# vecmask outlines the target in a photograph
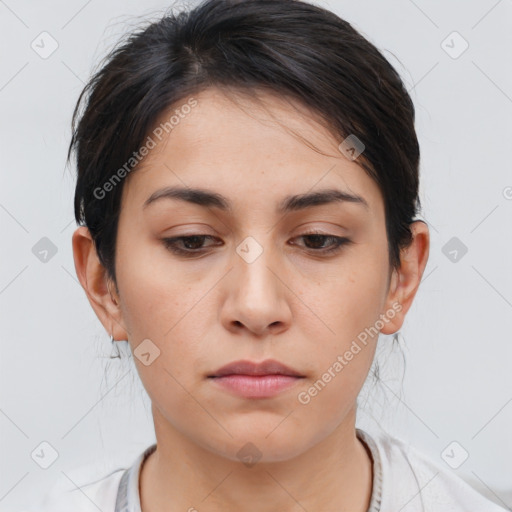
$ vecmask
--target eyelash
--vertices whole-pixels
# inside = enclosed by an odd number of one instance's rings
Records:
[[[335,253],[341,250],[342,247],[353,242],[345,237],[341,237],[330,235],[317,231],[311,231],[298,236],[297,238],[312,237],[318,237],[333,241],[335,242],[327,249],[315,249],[307,248],[305,249],[313,252],[313,253],[325,255]],[[178,242],[190,240],[196,238],[211,239],[215,238],[213,236],[200,234],[195,234],[191,235],[161,239],[165,247],[176,255],[185,256],[191,256],[195,254],[201,254],[205,252],[205,250],[183,249],[176,245]]]

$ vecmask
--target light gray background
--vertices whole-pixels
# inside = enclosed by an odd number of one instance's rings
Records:
[[[417,108],[417,130],[422,152],[421,168],[423,213],[431,228],[431,255],[417,299],[401,332],[406,364],[402,387],[403,366],[398,351],[389,352],[390,338],[381,338],[384,383],[371,394],[360,414],[359,425],[372,431],[380,426],[407,441],[449,469],[441,454],[452,441],[459,443],[449,455],[456,460],[465,449],[470,456],[455,472],[484,494],[512,510],[512,352],[511,337],[512,299],[512,166],[509,153],[512,137],[512,4],[511,0],[453,1],[397,0],[333,1],[318,3],[334,10],[380,48],[405,80]],[[162,1],[80,0],[66,1],[0,0],[0,130],[1,158],[0,217],[2,232],[0,276],[0,305],[2,313],[0,376],[0,511],[22,510],[59,477],[78,482],[75,468],[89,463],[103,473],[130,463],[154,438],[149,402],[130,360],[108,359],[111,349],[108,336],[94,314],[75,275],[71,249],[74,170],[64,169],[73,107],[93,68],[122,33],[148,16],[154,18],[171,3]],[[46,440],[60,455],[48,469],[42,469],[30,455]],[[41,47],[42,31],[46,31],[59,43],[56,51],[45,60],[31,48],[32,40]],[[58,252],[44,263],[33,254],[33,247],[45,236],[55,245]],[[454,236],[469,249],[454,262],[453,246],[442,249]],[[470,46],[459,56],[463,40],[451,32],[456,31]]]

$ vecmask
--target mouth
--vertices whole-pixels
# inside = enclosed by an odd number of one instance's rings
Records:
[[[220,368],[215,372],[207,377],[212,378],[224,377],[230,375],[263,376],[278,375],[294,377],[305,377],[301,373],[273,359],[269,359],[258,363],[246,360],[235,361]]]
[[[297,371],[275,360],[267,360],[260,363],[256,363],[249,361],[237,361],[229,364],[221,368],[207,377],[216,385],[232,394],[246,398],[270,398],[281,392],[291,388],[298,382],[305,377]]]

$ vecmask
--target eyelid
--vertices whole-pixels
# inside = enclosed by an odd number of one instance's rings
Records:
[[[194,233],[190,234],[186,234],[169,237],[162,238],[162,244],[170,250],[176,253],[181,254],[200,254],[202,251],[203,253],[209,248],[219,244],[212,244],[206,248],[196,249],[182,249],[177,247],[176,243],[185,239],[195,238],[214,239],[218,238],[212,235],[200,233]]]
[[[335,242],[325,248],[316,249],[306,247],[300,244],[291,244],[304,248],[308,253],[320,256],[324,256],[336,254],[345,246],[354,243],[350,238],[339,236],[314,229],[303,232],[291,239],[302,238],[317,235]],[[201,256],[207,253],[210,247],[214,247],[220,245],[215,243],[208,246],[196,249],[184,249],[177,246],[178,242],[188,239],[198,238],[201,239],[216,239],[219,237],[201,233],[189,233],[172,237],[163,238],[162,242],[166,249],[177,255],[187,257]]]
[[[322,249],[313,249],[305,247],[305,250],[313,254],[317,254],[318,256],[334,254],[340,252],[343,247],[349,245],[353,243],[353,241],[347,237],[341,236],[320,232],[312,231],[314,232],[305,232],[294,238],[301,238],[318,235],[325,238],[334,240],[334,244]]]

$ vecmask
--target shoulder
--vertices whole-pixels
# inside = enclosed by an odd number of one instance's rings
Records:
[[[358,429],[358,434],[368,445],[374,456],[374,492],[380,503],[380,512],[395,512],[399,509],[403,512],[423,512],[431,511],[456,512],[502,512],[506,510],[483,496],[450,469],[434,461],[404,441],[384,433],[374,434],[369,434]]]
[[[98,512],[99,509],[103,512],[114,512],[118,489],[120,481],[125,469],[121,468],[99,479],[94,480],[90,478],[77,480],[73,479],[73,482],[68,478],[63,475],[56,482],[37,508],[37,512],[86,512]]]

